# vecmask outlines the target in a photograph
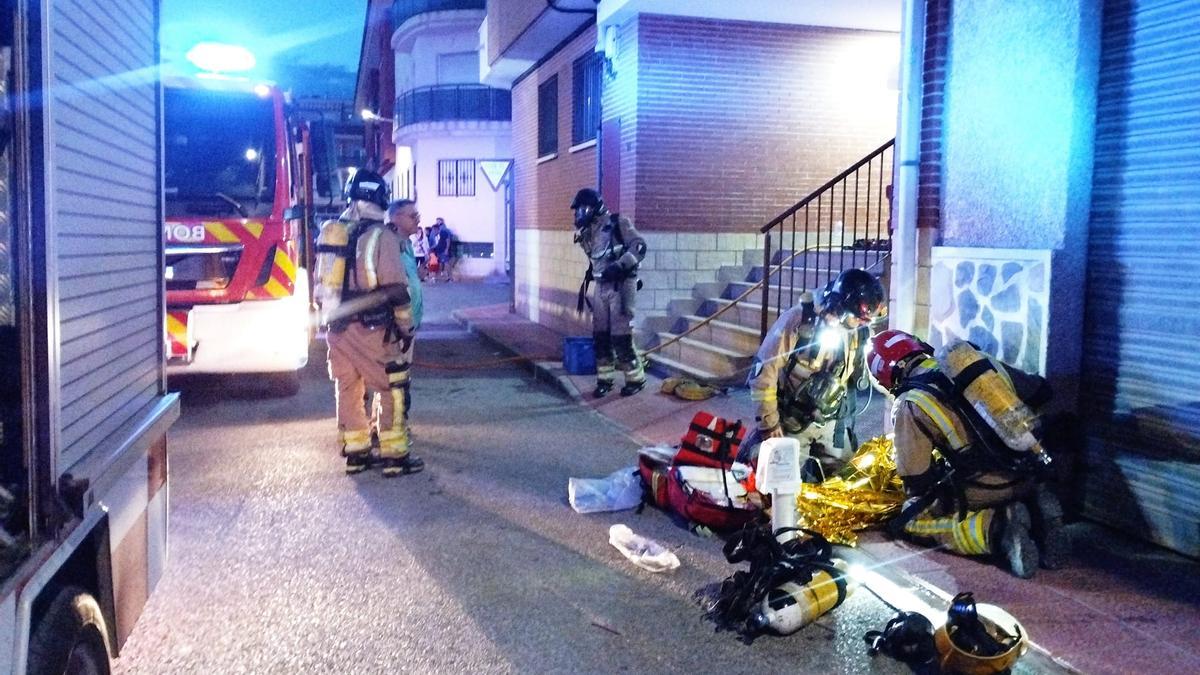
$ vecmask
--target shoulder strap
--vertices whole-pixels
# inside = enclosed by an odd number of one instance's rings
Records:
[[[613,229],[615,239],[620,246],[625,244],[620,225],[619,213],[610,213],[610,223]]]
[[[361,231],[360,227],[354,226],[349,228],[344,257],[344,263],[343,280],[342,284],[343,294],[347,294],[351,292],[350,280],[353,278],[354,282],[354,287],[358,288],[357,269],[357,247],[358,241]]]

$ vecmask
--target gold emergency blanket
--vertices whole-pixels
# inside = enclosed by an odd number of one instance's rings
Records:
[[[903,504],[905,497],[902,483],[896,472],[892,441],[885,437],[877,437],[863,443],[844,469],[836,475],[818,484],[804,484],[797,499],[798,521],[800,526],[817,531],[832,543],[853,546],[858,542],[855,532],[883,523],[897,513]]]

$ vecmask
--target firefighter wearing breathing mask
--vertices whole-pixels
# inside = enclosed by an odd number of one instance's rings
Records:
[[[327,334],[329,374],[335,383],[339,439],[347,473],[359,473],[376,462],[387,477],[421,471],[424,462],[410,451],[407,426],[408,380],[414,333],[420,323],[421,301],[420,283],[409,239],[420,221],[412,200],[399,200],[390,204],[386,180],[370,170],[358,170],[346,186],[348,207],[338,220],[323,223],[318,241],[318,294]],[[377,396],[371,420],[367,415],[363,400],[369,390]],[[372,457],[372,425],[378,438],[378,459]]]
[[[818,306],[809,292],[803,294],[799,305],[784,312],[775,322],[755,356],[748,379],[751,397],[756,409],[756,429],[744,445],[751,458],[762,439],[787,436],[800,440],[802,451],[819,460],[828,473],[850,457],[854,449],[852,421],[856,399],[855,390],[866,376],[864,353],[871,320],[879,316],[884,307],[884,292],[878,280],[863,269],[851,269],[843,272],[822,290]]]
[[[634,347],[632,330],[635,296],[640,284],[637,278],[638,268],[647,251],[646,243],[629,220],[609,211],[595,190],[582,188],[576,195],[571,205],[574,212],[575,242],[582,248],[590,263],[580,290],[577,310],[582,311],[585,300],[590,304],[593,318],[593,333],[597,372],[597,383],[592,397],[600,398],[612,391],[618,367],[624,375],[624,384],[620,391],[621,396],[633,396],[645,386],[645,375],[642,362]],[[587,298],[587,287],[594,280],[595,284],[591,297]]]

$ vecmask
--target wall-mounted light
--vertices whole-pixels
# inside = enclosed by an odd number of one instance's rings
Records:
[[[603,47],[605,58],[605,68],[609,77],[615,77],[617,70],[617,32],[616,27],[611,25],[606,27],[604,34]]]

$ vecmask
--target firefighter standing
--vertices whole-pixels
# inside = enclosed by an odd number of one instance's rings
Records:
[[[385,477],[420,471],[425,463],[410,451],[407,429],[408,383],[414,333],[421,319],[420,283],[409,239],[420,221],[413,202],[405,199],[388,205],[388,186],[382,177],[368,170],[358,170],[347,185],[348,208],[338,220],[324,222],[318,242],[318,272],[323,313],[327,316],[330,377],[335,380],[339,440],[348,473],[358,473],[371,465],[371,425],[363,405],[367,390],[377,393],[379,405],[371,406],[379,445],[378,462]]]
[[[613,389],[617,367],[624,373],[624,384],[620,391],[621,396],[631,396],[645,387],[645,375],[642,363],[633,343],[632,326],[635,298],[638,287],[637,270],[647,251],[644,240],[629,220],[608,211],[596,190],[582,189],[576,195],[571,205],[574,211],[575,241],[589,258],[590,265],[580,292],[579,308],[581,312],[588,285],[593,279],[596,283],[590,299],[593,318],[593,333],[597,370],[597,384],[592,396],[602,398]]]
[[[864,350],[869,331],[869,322],[879,314],[884,304],[884,292],[878,280],[862,269],[851,269],[843,272],[823,290],[819,308],[814,305],[812,295],[806,291],[801,297],[801,304],[786,311],[775,322],[756,354],[748,380],[752,399],[755,403],[757,430],[744,445],[751,454],[762,439],[787,436],[799,439],[803,451],[824,457],[827,462],[841,462],[853,452],[852,425],[858,381],[866,377]]]
[[[931,347],[908,333],[888,329],[873,338],[869,364],[872,377],[896,396],[893,408],[894,440],[897,469],[910,499],[892,526],[893,534],[925,543],[939,544],[963,555],[993,555],[1018,577],[1030,578],[1038,565],[1052,570],[1064,564],[1068,545],[1062,529],[1062,508],[1054,494],[1040,479],[1039,463],[1031,453],[1020,454],[1007,447],[985,418],[986,407],[968,400],[967,387],[959,387],[940,367]],[[1045,379],[1008,367],[981,354],[975,372],[994,371],[993,385],[1004,388],[1006,393],[1036,407],[1051,398]]]

